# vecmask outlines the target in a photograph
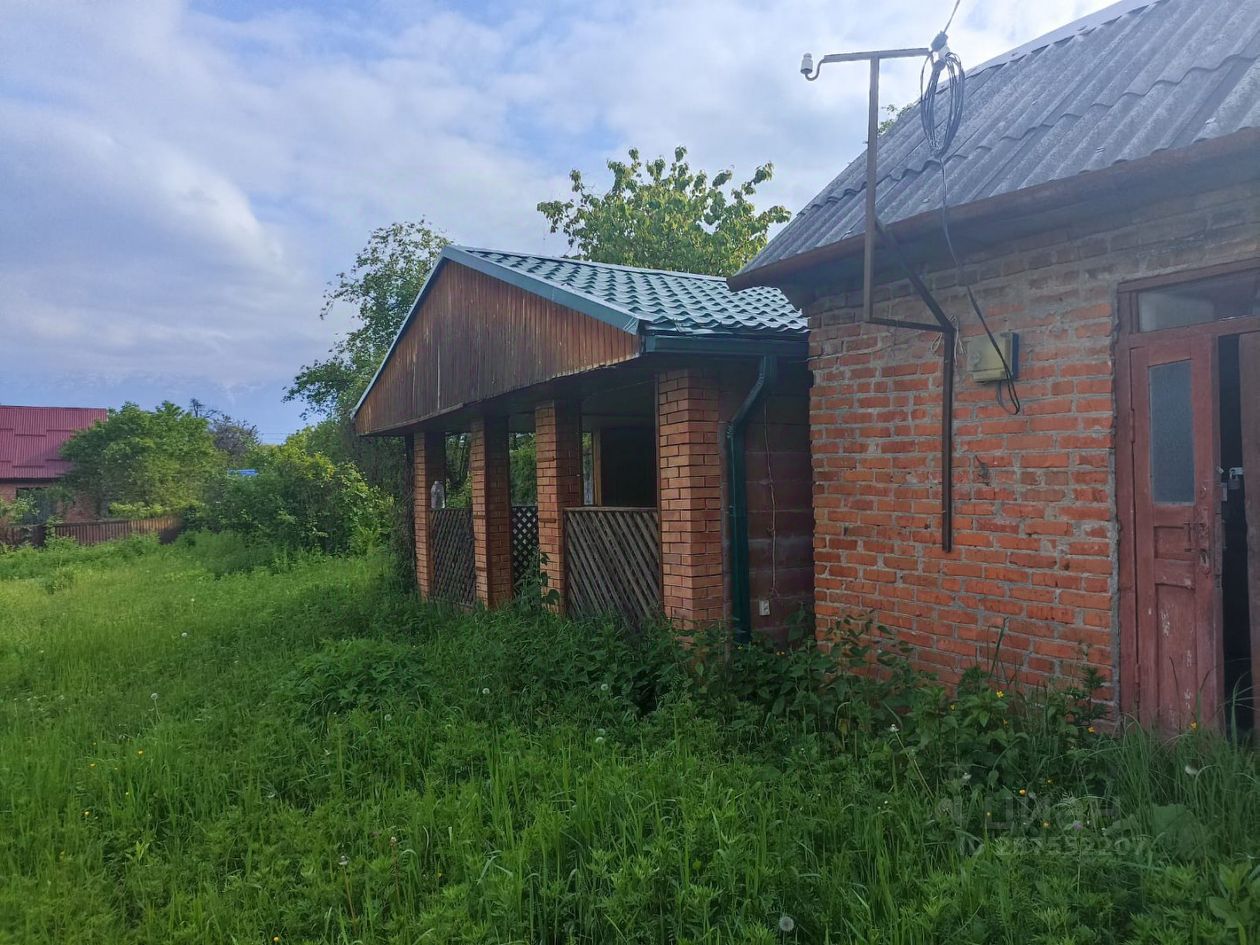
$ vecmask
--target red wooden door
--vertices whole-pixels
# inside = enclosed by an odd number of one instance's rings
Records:
[[[1206,335],[1153,340],[1130,350],[1130,401],[1133,411],[1133,476],[1134,484],[1137,692],[1138,716],[1144,723],[1180,729],[1196,719],[1213,720],[1221,705],[1223,647],[1218,561],[1220,513],[1217,426],[1216,338]]]

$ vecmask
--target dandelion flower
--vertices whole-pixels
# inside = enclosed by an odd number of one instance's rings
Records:
[[[384,722],[388,722],[392,721],[392,715],[388,713],[384,715]]]
[[[187,631],[185,631],[181,633],[181,638],[187,638],[189,635]]]
[[[1004,698],[1005,694],[1004,690],[998,689],[995,693],[996,698],[1000,699]]]
[[[600,685],[600,690],[603,692],[609,692],[609,686],[606,682]]]
[[[1197,731],[1198,727],[1198,721],[1191,721],[1189,724],[1189,729],[1192,731]]]
[[[273,943],[278,943],[281,941],[281,937],[279,935],[275,935],[271,938]]]
[[[1090,734],[1096,734],[1096,727],[1092,725],[1087,727],[1087,732]]]
[[[490,689],[484,686],[480,693],[484,696],[488,696],[490,693]]]
[[[349,862],[349,858],[346,854],[342,854],[339,859],[339,865],[344,868],[348,866]]]
[[[90,763],[89,764],[89,768],[94,768],[96,767],[96,763],[94,762]]]
[[[899,731],[897,724],[891,724],[889,727],[889,733],[895,733]]]
[[[602,744],[605,740],[604,736],[597,736],[594,740],[596,744]]]
[[[82,811],[82,817],[87,818],[91,816],[91,812],[89,808]]]
[[[784,933],[791,933],[795,928],[795,922],[792,916],[784,914],[780,918],[778,924],[779,930]]]
[[[158,700],[159,696],[160,695],[156,692],[152,692],[150,696],[151,700],[156,701]]]
[[[1018,792],[1019,796],[1023,797],[1028,795],[1027,789],[1021,788]]]
[[[138,757],[144,755],[144,751],[143,749],[139,749],[136,753]]]
[[[1048,829],[1051,825],[1049,821],[1043,819],[1042,824],[1042,828],[1044,829]]]

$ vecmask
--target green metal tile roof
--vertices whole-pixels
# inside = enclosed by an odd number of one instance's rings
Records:
[[[457,263],[643,338],[644,350],[676,350],[677,344],[705,345],[710,353],[738,353],[742,344],[791,346],[798,356],[803,356],[807,321],[777,288],[758,287],[733,293],[723,277],[638,268],[568,259],[453,246],[446,246],[399,329],[385,357],[353,411],[357,414],[446,264]]]
[[[721,277],[630,267],[577,260],[450,246],[442,252],[444,257],[634,333],[713,336],[758,334],[803,335],[806,330],[806,319],[777,289],[760,287],[733,293]]]

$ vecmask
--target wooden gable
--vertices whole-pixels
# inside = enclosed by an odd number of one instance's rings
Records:
[[[561,377],[632,359],[641,353],[640,337],[450,260],[445,261],[426,290],[419,305],[357,411],[354,427],[359,434],[397,434],[442,414],[493,397]]]

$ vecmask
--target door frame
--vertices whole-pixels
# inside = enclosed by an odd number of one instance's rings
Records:
[[[1136,524],[1133,452],[1136,434],[1130,370],[1131,352],[1154,339],[1188,339],[1208,336],[1215,338],[1260,330],[1260,315],[1224,319],[1196,325],[1145,332],[1139,330],[1137,315],[1137,295],[1142,291],[1260,269],[1260,255],[1221,264],[1177,271],[1121,283],[1117,288],[1118,337],[1114,354],[1117,419],[1115,449],[1116,497],[1118,522],[1119,707],[1122,714],[1136,715],[1138,708],[1138,688],[1137,550],[1134,544]],[[1219,550],[1220,535],[1215,538]]]

